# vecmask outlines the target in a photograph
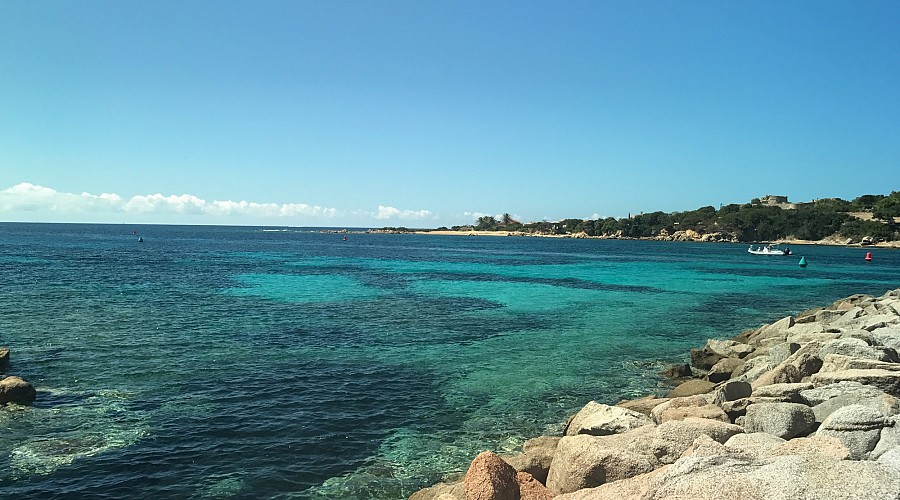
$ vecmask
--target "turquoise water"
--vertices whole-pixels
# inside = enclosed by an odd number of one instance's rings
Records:
[[[347,236],[298,230],[228,227],[0,224],[0,342],[12,350],[12,372],[36,384],[38,399],[33,406],[0,408],[0,490],[18,498],[155,496],[189,498],[400,498],[465,468],[477,451],[514,451],[529,436],[559,432],[565,419],[589,400],[612,402],[664,389],[657,372],[667,363],[686,359],[689,348],[855,293],[881,294],[900,285],[900,251],[873,250],[874,262],[864,262],[865,249],[794,246],[795,258],[751,256],[744,245],[524,238],[356,234]],[[796,266],[801,254],[811,263],[805,270]]]

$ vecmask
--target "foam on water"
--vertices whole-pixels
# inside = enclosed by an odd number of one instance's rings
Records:
[[[9,467],[4,467],[0,473],[0,483],[36,475],[48,475],[76,461],[112,450],[132,446],[149,433],[147,426],[140,414],[128,410],[124,403],[128,396],[115,392],[102,391],[93,395],[86,395],[64,390],[47,391],[47,396],[56,398],[57,404],[51,407],[18,407],[11,405],[0,410],[0,424],[7,430],[0,442],[0,448],[9,450]],[[68,398],[71,402],[61,403]]]

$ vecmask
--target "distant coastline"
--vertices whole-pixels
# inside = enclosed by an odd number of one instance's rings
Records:
[[[689,242],[715,242],[742,243],[734,241],[705,240],[700,238],[682,239],[669,239],[657,237],[594,236],[590,236],[584,233],[568,234],[543,234],[520,231],[443,230],[413,229],[404,230],[394,229],[370,229],[362,233],[377,234],[405,234],[428,235],[465,236],[492,237],[530,237],[564,239],[590,239],[619,240]],[[816,245],[873,248],[900,249],[900,241],[887,241],[864,244],[859,242],[851,243],[833,237],[820,240],[778,239],[770,241],[760,241],[755,243],[765,243],[789,245]]]
[[[660,212],[629,214],[627,218],[570,218],[554,221],[520,222],[507,212],[497,217],[487,215],[479,217],[473,224],[438,228],[431,230],[400,227],[385,227],[371,232],[388,233],[415,233],[481,236],[528,236],[549,237],[746,243],[775,243],[900,248],[900,190],[887,195],[863,195],[851,201],[830,198],[801,203],[789,203],[786,196],[767,196],[742,204],[721,205],[718,209],[708,206],[685,212]]]

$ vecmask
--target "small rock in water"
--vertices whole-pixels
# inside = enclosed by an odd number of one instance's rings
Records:
[[[36,399],[36,392],[32,384],[17,376],[9,376],[0,381],[0,404],[14,403],[23,404],[30,404]]]

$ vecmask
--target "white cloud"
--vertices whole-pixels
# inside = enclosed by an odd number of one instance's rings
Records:
[[[388,219],[393,217],[397,217],[401,213],[399,209],[392,207],[379,205],[377,214],[375,217],[379,219]]]
[[[84,192],[79,195],[57,191],[51,188],[27,183],[21,183],[0,192],[0,212],[47,212],[63,214],[104,212],[110,215],[133,214],[146,214],[159,215],[168,214],[267,217],[271,218],[304,216],[309,217],[332,218],[338,214],[337,209],[296,203],[281,204],[271,203],[258,203],[245,201],[215,200],[211,202],[190,194],[175,195],[151,194],[134,196],[126,200],[117,194],[105,193],[98,195]]]
[[[337,214],[337,210],[333,208],[326,208],[304,204],[289,204],[259,203],[243,201],[238,202],[232,201],[221,201],[217,200],[208,205],[204,211],[211,214],[220,215],[233,215],[238,214],[265,217],[286,217],[299,216],[332,217]]]
[[[95,195],[88,193],[77,194],[59,192],[54,189],[28,183],[21,183],[0,192],[0,211],[23,211],[32,212],[46,210],[57,212],[100,212],[112,209],[121,204],[122,200],[118,195],[106,193]]]
[[[373,214],[376,219],[387,219],[394,218],[412,220],[420,220],[429,218],[433,216],[432,212],[428,210],[401,210],[394,207],[379,205],[377,214]]]
[[[122,209],[126,212],[148,213],[171,212],[183,214],[199,214],[203,213],[206,201],[195,196],[186,194],[165,196],[160,193],[148,195],[138,195],[133,197],[122,205]]]

